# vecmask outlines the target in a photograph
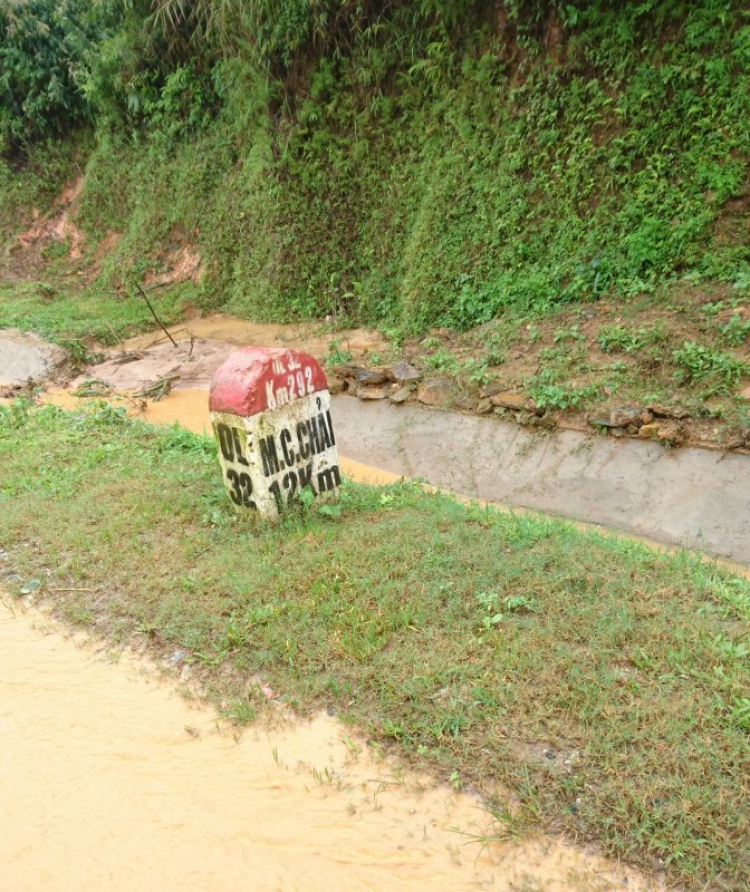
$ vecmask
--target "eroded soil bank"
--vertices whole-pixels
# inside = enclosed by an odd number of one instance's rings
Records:
[[[95,642],[63,638],[59,627],[42,613],[20,610],[6,599],[0,605],[0,725],[2,730],[0,852],[6,888],[60,892],[94,889],[123,890],[169,888],[188,890],[310,890],[461,890],[479,888],[549,892],[652,892],[665,886],[582,848],[548,837],[483,845],[476,839],[499,831],[477,800],[403,770],[325,714],[306,724],[278,715],[274,728],[249,730],[238,741],[218,727],[215,713],[190,704],[130,653],[115,655]]]

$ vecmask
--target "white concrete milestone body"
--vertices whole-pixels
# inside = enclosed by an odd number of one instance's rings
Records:
[[[233,353],[217,371],[212,383],[209,399],[210,414],[219,449],[219,458],[227,491],[234,504],[272,519],[306,487],[316,496],[336,497],[341,480],[325,375],[316,360],[308,354],[283,348],[246,348]]]

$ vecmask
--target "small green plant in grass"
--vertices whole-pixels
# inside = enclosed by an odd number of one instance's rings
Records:
[[[353,357],[351,352],[342,347],[341,342],[337,339],[335,339],[328,344],[328,354],[326,358],[326,364],[329,368],[338,365],[344,364],[350,362]]]
[[[739,697],[736,701],[733,707],[731,715],[731,721],[740,730],[750,733],[750,697]]]
[[[597,343],[601,350],[606,353],[620,352],[629,354],[637,352],[645,346],[645,340],[643,330],[631,330],[622,325],[602,326],[597,335]]]
[[[539,371],[528,383],[528,393],[540,409],[566,410],[578,408],[587,401],[596,397],[600,389],[595,385],[576,386],[562,383],[559,374],[555,370],[547,368]]]
[[[676,373],[679,380],[687,384],[702,384],[707,386],[712,393],[723,392],[735,385],[750,371],[748,364],[728,354],[720,352],[704,344],[686,341],[682,347],[672,352],[672,360],[677,369]]]
[[[62,258],[67,256],[70,250],[70,243],[69,239],[64,239],[60,241],[54,241],[42,249],[41,253],[43,258],[47,260],[53,260]]]
[[[579,325],[575,324],[568,328],[560,328],[555,331],[553,337],[554,343],[557,344],[568,341],[577,342],[581,342],[585,341],[585,336],[580,330]]]
[[[455,373],[458,369],[458,362],[455,356],[448,351],[445,347],[441,346],[434,354],[425,358],[424,363],[425,368],[432,370],[451,373]]]
[[[475,358],[470,358],[463,363],[462,371],[471,383],[481,387],[489,383],[490,377],[487,370],[487,362],[478,360]]]
[[[476,599],[482,609],[481,626],[484,631],[490,631],[496,626],[502,622],[503,616],[498,607],[498,595],[493,592],[481,591],[476,594]]]
[[[503,607],[510,613],[532,613],[537,611],[537,600],[533,597],[529,597],[522,595],[511,595],[503,599]]]
[[[739,313],[733,313],[725,325],[720,328],[721,338],[729,347],[738,347],[744,344],[747,340],[750,333],[750,319],[744,320]]]
[[[257,718],[258,712],[258,708],[251,697],[243,697],[230,700],[227,704],[220,712],[235,725],[242,726],[250,724]]]

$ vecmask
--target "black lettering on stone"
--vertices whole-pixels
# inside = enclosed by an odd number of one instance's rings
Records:
[[[320,434],[321,450],[327,449],[332,446],[325,417],[322,413],[317,417],[316,421],[318,425]]]
[[[326,413],[326,417],[328,425],[328,429],[331,445],[336,445],[336,442],[333,430],[332,421],[330,411],[329,409]]]
[[[292,436],[290,431],[284,428],[279,435],[279,441],[286,465],[290,467],[295,464],[296,458],[295,451],[289,447],[292,441]]]
[[[241,442],[240,430],[234,427],[230,429],[232,431],[234,447],[236,451],[237,462],[248,467],[249,464],[243,453]]]
[[[278,510],[281,510],[283,506],[283,500],[280,487],[278,481],[274,481],[269,487],[269,490],[274,497]]]
[[[231,485],[230,497],[234,504],[238,505],[242,505],[242,494],[240,486],[239,475],[234,469],[228,469],[226,473],[227,479]]]
[[[300,458],[305,459],[310,456],[310,448],[303,435],[307,433],[307,422],[299,422],[296,427]]]
[[[310,441],[312,452],[315,455],[322,451],[319,435],[319,431],[316,418],[313,418],[308,421],[307,425],[309,433]]]
[[[335,489],[340,484],[341,480],[339,466],[335,465],[330,468],[324,470],[318,473],[317,480],[319,493],[321,493]]]
[[[267,477],[280,472],[280,468],[276,447],[275,440],[273,435],[269,435],[260,441],[259,445],[264,475]]]
[[[228,426],[220,423],[217,427],[217,432],[220,448],[222,455],[227,462],[234,462],[234,442],[232,434],[232,429]]]
[[[297,475],[292,471],[288,472],[282,480],[283,487],[288,491],[287,500],[288,501],[294,498],[296,493],[298,480],[297,479]]]
[[[311,462],[306,466],[299,466],[298,471],[299,488],[303,489],[308,486],[312,488],[312,472],[313,466]]]
[[[239,483],[242,495],[242,501],[243,505],[249,508],[256,509],[257,507],[255,502],[251,498],[253,490],[253,486],[251,478],[247,473],[243,472],[239,475]]]

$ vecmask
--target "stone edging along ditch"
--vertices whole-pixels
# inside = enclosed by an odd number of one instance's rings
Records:
[[[330,392],[335,395],[344,393],[368,401],[387,400],[396,404],[413,403],[438,408],[448,408],[475,415],[499,414],[503,417],[513,419],[524,427],[551,430],[574,430],[617,437],[655,440],[668,447],[687,445],[750,454],[750,429],[737,431],[723,442],[706,435],[706,419],[698,419],[681,406],[652,403],[641,405],[614,405],[596,412],[545,409],[525,394],[503,389],[497,384],[484,385],[475,396],[462,390],[458,381],[439,375],[425,375],[409,362],[400,361],[374,370],[351,362],[332,366],[328,376]],[[746,396],[750,400],[750,387]]]

